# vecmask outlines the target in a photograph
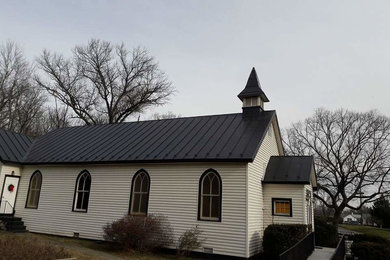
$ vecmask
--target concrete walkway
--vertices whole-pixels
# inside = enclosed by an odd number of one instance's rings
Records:
[[[330,260],[332,256],[336,249],[337,248],[318,247],[316,246],[314,251],[313,252],[309,257],[308,260]],[[361,233],[357,232],[343,228],[344,227],[338,227],[338,232],[339,234],[348,235],[352,235],[359,234]],[[349,248],[347,246],[346,250],[348,251]]]
[[[313,253],[308,257],[308,260],[330,260],[335,250],[335,248],[319,247],[315,247],[315,249]]]

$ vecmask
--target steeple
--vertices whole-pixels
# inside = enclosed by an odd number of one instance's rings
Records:
[[[253,67],[248,79],[247,83],[245,87],[238,96],[243,103],[243,109],[251,107],[255,108],[256,107],[262,109],[260,110],[264,110],[264,104],[265,102],[269,102],[269,100],[261,88],[257,74],[255,68]]]

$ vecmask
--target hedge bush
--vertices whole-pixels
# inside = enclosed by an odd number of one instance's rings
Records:
[[[286,225],[278,224],[270,225],[265,229],[263,239],[263,247],[264,255],[269,258],[274,258],[288,249],[301,240],[307,233],[307,225],[297,224]]]
[[[141,251],[145,251],[163,247],[170,245],[173,241],[172,229],[166,217],[161,215],[137,216],[131,216],[127,215],[122,218],[107,225],[103,228],[104,234],[104,239],[112,242],[117,245],[121,249],[126,249],[124,250],[135,249]]]
[[[373,235],[361,234],[357,234],[352,236],[349,238],[355,242],[370,242],[384,244],[390,244],[390,241],[382,237],[377,236]]]
[[[338,236],[336,227],[332,225],[327,223],[325,219],[319,218],[315,218],[315,229],[314,227],[315,233],[315,243],[317,246],[332,247],[336,247],[338,242]]]
[[[360,235],[355,235],[351,237],[353,241],[351,248],[352,252],[354,256],[364,260],[381,260],[390,259],[390,241],[381,237],[377,236],[362,234],[358,234]]]
[[[360,242],[353,242],[351,249],[353,253],[353,255],[359,259],[364,260],[386,260],[390,259],[390,249],[388,244],[376,243],[374,242],[362,241]]]

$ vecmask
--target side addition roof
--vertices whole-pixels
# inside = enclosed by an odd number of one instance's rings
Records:
[[[316,186],[314,162],[313,156],[271,156],[267,166],[264,178],[263,183],[283,183],[304,184],[308,184],[312,183],[313,186]],[[314,181],[313,178],[313,173],[314,175]]]
[[[35,141],[29,153],[22,162],[26,164],[101,163],[109,163],[124,162],[128,163],[147,162],[221,161],[241,161],[252,162],[265,135],[275,115],[275,111],[261,111],[255,117],[245,118],[242,113],[170,119],[89,126],[64,128],[52,131]]]
[[[26,155],[31,145],[32,145],[33,139],[25,135],[19,134],[4,130],[0,129],[0,161],[5,162],[9,162],[20,163],[25,155]]]

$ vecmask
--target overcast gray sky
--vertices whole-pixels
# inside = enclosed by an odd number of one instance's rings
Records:
[[[236,96],[244,87],[252,66],[256,67],[263,89],[271,102],[266,104],[266,109],[276,109],[282,127],[311,115],[315,108],[322,107],[333,109],[342,107],[362,111],[377,109],[383,114],[390,115],[390,1],[274,1],[210,1],[129,1],[107,0],[49,1],[37,0],[31,1],[1,0],[0,11],[0,41],[12,40],[20,44],[29,59],[33,59],[45,48],[67,54],[74,45],[86,43],[90,38],[99,38],[117,43],[124,42],[127,47],[144,46],[156,57],[178,91],[169,104],[154,111],[159,112],[172,111],[185,116],[241,112],[241,103]]]

